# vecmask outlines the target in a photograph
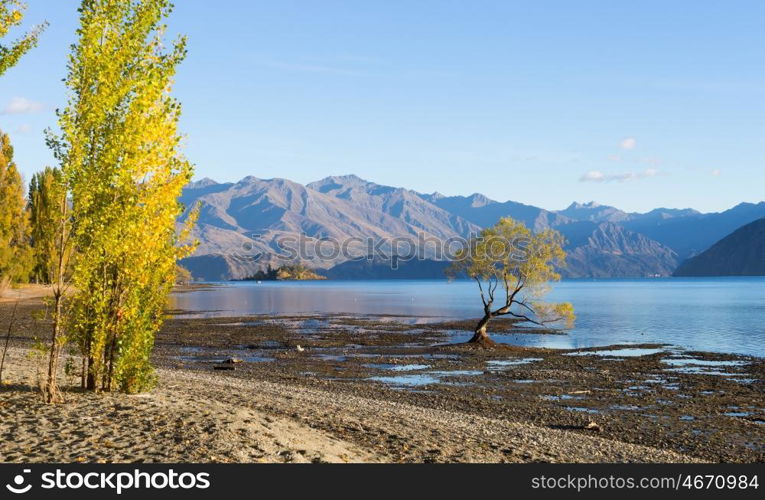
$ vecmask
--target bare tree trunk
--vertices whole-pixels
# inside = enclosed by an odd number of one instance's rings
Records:
[[[83,355],[82,357],[81,376],[81,387],[83,390],[87,388],[87,373],[88,369],[87,360],[88,362],[87,357]]]
[[[2,383],[2,378],[5,360],[11,334],[13,324],[15,320],[16,311],[19,302],[18,298],[14,305],[7,332],[3,352],[2,357],[0,360],[0,383]]]
[[[91,391],[98,392],[97,381],[95,374],[91,371],[94,364],[94,360],[92,356],[88,355],[87,362],[88,367],[86,379],[86,389]]]
[[[54,296],[55,305],[53,330],[51,338],[51,350],[49,360],[48,375],[44,390],[44,398],[47,403],[56,403],[63,402],[63,398],[60,392],[57,381],[58,367],[58,363],[63,342],[61,336],[62,302],[62,296],[60,292],[56,292]]]
[[[493,346],[496,343],[489,337],[487,329],[488,324],[492,317],[491,312],[487,310],[484,315],[478,323],[475,328],[473,337],[467,343],[475,343],[485,347]]]

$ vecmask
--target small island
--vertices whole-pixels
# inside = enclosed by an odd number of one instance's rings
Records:
[[[254,274],[239,280],[242,281],[294,281],[317,280],[326,280],[326,276],[321,275],[300,263],[273,268],[270,264],[265,270],[259,270]]]

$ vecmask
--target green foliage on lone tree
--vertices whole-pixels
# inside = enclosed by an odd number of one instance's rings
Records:
[[[483,316],[477,324],[471,342],[483,344],[492,344],[487,328],[491,319],[502,316],[506,316],[540,325],[556,323],[571,327],[575,318],[572,305],[568,303],[552,303],[541,301],[550,288],[550,284],[561,279],[555,268],[565,265],[564,239],[558,232],[550,229],[534,234],[521,222],[516,221],[509,217],[504,217],[495,225],[482,231],[478,236],[471,239],[466,247],[461,250],[447,272],[451,277],[466,276],[477,282],[483,306]]]

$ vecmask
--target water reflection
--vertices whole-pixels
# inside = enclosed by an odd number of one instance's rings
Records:
[[[670,344],[689,349],[765,356],[765,277],[751,278],[655,279],[631,280],[574,280],[557,283],[549,299],[573,302],[577,316],[576,328],[567,335],[495,335],[496,340],[515,344],[567,349],[629,343],[655,343]],[[414,322],[428,322],[457,318],[472,318],[480,315],[480,302],[473,282],[419,281],[389,281],[232,283],[219,288],[181,293],[173,296],[172,307],[206,316],[234,316],[254,314],[346,314],[407,316]]]

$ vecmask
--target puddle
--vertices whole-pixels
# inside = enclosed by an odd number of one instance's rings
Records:
[[[313,357],[326,361],[343,362],[347,360],[347,356],[340,355],[322,354],[317,354],[313,356]]]
[[[469,370],[456,370],[452,371],[435,371],[413,374],[390,376],[379,376],[367,378],[369,380],[381,382],[392,387],[412,387],[436,384],[459,385],[458,383],[452,382],[446,382],[441,379],[444,378],[458,376],[473,376],[483,374],[483,371]],[[400,367],[401,365],[391,365]]]
[[[700,366],[679,366],[681,367],[669,368],[665,371],[676,373],[698,375],[711,375],[716,376],[731,377],[737,374],[727,372],[722,370],[708,367]]]
[[[487,370],[492,371],[500,371],[515,366],[519,366],[528,364],[539,361],[542,361],[542,358],[523,358],[519,359],[495,360],[487,360]]]
[[[450,371],[433,371],[428,373],[438,376],[442,377],[457,376],[474,376],[481,375],[485,372],[476,370],[454,370]]]
[[[582,407],[573,407],[569,406],[564,408],[570,411],[572,411],[593,414],[599,414],[600,412],[599,410],[590,408]]]
[[[430,359],[444,359],[455,360],[460,359],[460,356],[456,354],[436,354],[428,353],[418,354],[414,353],[410,354],[399,354],[377,353],[354,353],[346,355],[349,357],[364,358],[377,358],[384,357],[394,359],[419,358],[427,360]]]
[[[541,399],[549,401],[577,400],[583,399],[583,396],[577,395],[565,394],[560,395],[544,395],[540,396]]]
[[[655,348],[652,349],[648,348],[623,348],[619,349],[581,351],[564,354],[570,356],[597,356],[613,358],[620,358],[637,357],[658,354],[666,351],[665,349]]]
[[[752,412],[740,411],[730,411],[732,412],[727,412],[723,413],[723,415],[731,417],[749,417],[753,415],[753,413]]]
[[[744,385],[749,385],[754,383],[758,380],[757,379],[747,378],[731,378],[730,380],[737,383]]]
[[[695,419],[695,417],[688,415],[684,415],[679,417],[679,420],[684,421],[694,421]]]
[[[370,364],[364,364],[363,367],[378,369],[382,370],[399,371],[412,371],[428,369],[431,365],[417,364],[412,364],[400,365],[388,363],[372,363]]]
[[[224,356],[218,357],[196,356],[177,356],[176,359],[186,362],[221,364],[232,358],[238,359],[244,362],[256,363],[261,362],[269,362],[274,361],[274,358],[262,356]]]
[[[724,368],[733,368],[745,366],[747,363],[743,361],[733,360],[705,360],[688,357],[675,357],[671,358],[661,359],[662,363],[671,367],[664,370],[666,371],[685,374],[706,375],[729,377],[735,376],[741,374],[728,372]],[[737,379],[743,381],[749,379]]]
[[[608,408],[612,410],[623,411],[636,411],[640,410],[645,409],[645,408],[635,405],[613,405]]]
[[[660,360],[664,363],[674,367],[735,367],[747,365],[744,361],[732,360],[704,360],[686,357],[675,357],[671,358],[667,358]]]
[[[425,374],[416,374],[411,375],[389,376],[370,377],[369,380],[377,381],[395,387],[410,387],[423,386],[440,383],[440,380],[436,377]]]

